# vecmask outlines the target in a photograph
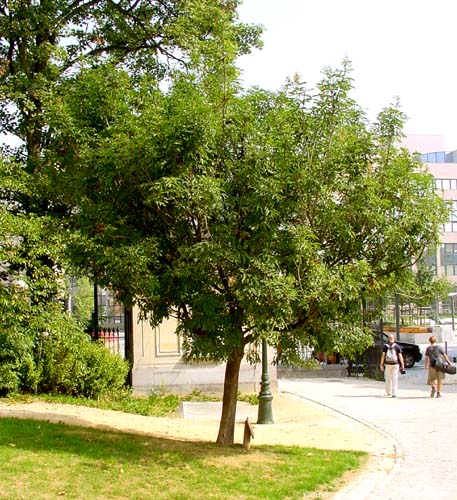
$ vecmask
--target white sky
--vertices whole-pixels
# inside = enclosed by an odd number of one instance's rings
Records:
[[[265,28],[263,37],[264,48],[242,58],[238,63],[243,71],[243,81],[246,86],[258,86],[272,90],[279,89],[287,78],[297,73],[312,87],[321,77],[322,68],[326,66],[339,67],[345,57],[352,62],[355,91],[353,96],[366,112],[370,120],[374,119],[379,111],[393,102],[395,97],[399,97],[402,109],[409,118],[404,131],[409,134],[443,135],[446,150],[457,150],[457,0],[244,0],[239,10],[241,21],[262,24]]]

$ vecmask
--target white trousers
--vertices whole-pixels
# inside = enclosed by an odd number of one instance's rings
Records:
[[[385,364],[385,373],[386,393],[389,395],[396,396],[398,387],[399,369],[399,364],[391,365]]]

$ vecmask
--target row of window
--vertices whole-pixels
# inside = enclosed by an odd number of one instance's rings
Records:
[[[438,189],[445,190],[457,190],[457,179],[444,179],[436,178],[435,180],[435,184]]]
[[[422,154],[421,153],[420,158],[423,163],[445,163],[446,159],[446,154],[443,150],[439,152],[435,152]]]
[[[457,276],[457,243],[445,243],[440,245],[440,272],[448,276]],[[437,254],[432,252],[425,256],[425,261],[428,267],[432,269],[436,274],[438,266]]]
[[[447,153],[444,151],[440,151],[438,152],[434,152],[422,154],[420,156],[420,160],[424,163],[457,163],[457,151],[454,151]]]

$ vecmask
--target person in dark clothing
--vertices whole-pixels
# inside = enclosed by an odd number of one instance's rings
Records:
[[[430,397],[434,397],[436,392],[436,397],[440,398],[441,396],[443,380],[445,379],[445,372],[437,371],[433,364],[434,358],[439,355],[442,355],[445,360],[450,364],[452,364],[441,346],[435,344],[437,340],[435,336],[431,336],[429,339],[430,345],[426,348],[424,362],[425,369],[428,370],[427,384],[431,386],[431,392]]]

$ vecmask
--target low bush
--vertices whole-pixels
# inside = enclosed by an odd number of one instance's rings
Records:
[[[100,342],[93,342],[76,321],[60,310],[58,303],[38,310],[27,306],[22,308],[19,315],[11,309],[2,308],[0,303],[0,309],[7,311],[2,316],[3,321],[0,330],[0,395],[4,396],[18,392],[36,392],[58,393],[91,398],[98,398],[107,393],[120,391],[125,384],[129,368],[127,362],[117,355],[112,353]]]
[[[97,398],[112,391],[117,392],[124,386],[129,368],[127,362],[117,355],[112,353],[100,342],[93,342],[87,334],[82,332],[78,324],[71,317],[62,314],[52,316],[48,322],[49,330],[41,334],[37,342],[36,355],[36,360],[40,375],[37,387],[37,392],[58,393],[93,398]]]
[[[36,375],[33,351],[34,342],[33,337],[26,329],[27,320],[29,308],[27,302],[14,300],[11,292],[3,288],[0,288],[0,315],[1,319],[0,328],[0,395],[4,396],[11,393],[15,393],[25,386],[33,386]]]
[[[0,397],[9,393],[18,391],[26,380],[33,380],[34,366],[32,351],[33,342],[25,335],[19,332],[2,327],[0,330]]]

